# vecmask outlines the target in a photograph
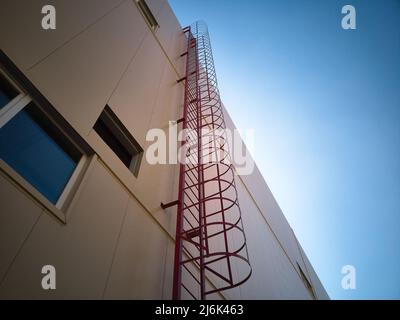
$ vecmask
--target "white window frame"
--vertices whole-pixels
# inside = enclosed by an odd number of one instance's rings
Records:
[[[36,102],[35,105],[50,120],[52,124],[58,128],[61,132],[81,153],[81,157],[76,166],[72,174],[57,201],[54,205],[56,208],[62,210],[64,205],[70,197],[72,192],[87,164],[89,160],[83,151],[65,132]],[[33,101],[31,97],[26,93],[6,74],[1,69],[0,71],[1,75],[20,93],[0,109],[0,129],[6,124],[15,116],[26,107],[29,103]],[[10,166],[11,169],[19,176],[30,185],[30,183]],[[43,194],[32,185],[31,186],[41,194]],[[48,199],[43,195],[44,198]]]

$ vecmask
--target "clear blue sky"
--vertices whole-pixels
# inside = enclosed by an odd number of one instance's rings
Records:
[[[392,0],[335,1],[275,0],[246,1],[238,0],[169,0],[183,27],[201,18],[208,24],[222,99],[238,128],[255,128],[256,143],[255,158],[260,169],[330,296],[334,299],[400,299],[400,1]],[[357,273],[357,290],[342,290],[341,285],[341,267],[348,264],[355,265]],[[341,7],[347,4],[354,5],[357,15],[357,30],[342,30],[341,25]]]

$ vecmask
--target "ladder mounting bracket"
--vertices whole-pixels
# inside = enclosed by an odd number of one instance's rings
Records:
[[[178,205],[179,201],[180,200],[176,200],[165,204],[161,202],[161,205],[162,209],[166,209],[173,206]]]

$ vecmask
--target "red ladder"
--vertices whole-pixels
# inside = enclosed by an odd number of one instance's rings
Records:
[[[178,81],[185,81],[183,124],[185,135],[181,150],[185,150],[181,155],[178,199],[173,285],[173,299],[204,299],[225,290],[239,286],[250,277],[251,271],[235,181],[234,166],[231,164],[221,100],[219,93],[207,26],[201,22],[197,22],[183,29],[187,40],[187,51],[181,55],[186,57],[186,76]]]

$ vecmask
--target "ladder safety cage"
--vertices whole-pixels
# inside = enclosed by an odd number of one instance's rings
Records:
[[[177,205],[177,218],[173,283],[173,299],[203,299],[216,297],[219,292],[237,287],[250,278],[251,271],[235,181],[235,172],[231,162],[221,101],[218,88],[210,41],[207,26],[202,22],[197,22],[183,29],[187,42],[187,51],[181,55],[186,59],[186,68],[184,80],[184,105],[182,123],[185,137],[182,145],[180,157],[179,190]]]

